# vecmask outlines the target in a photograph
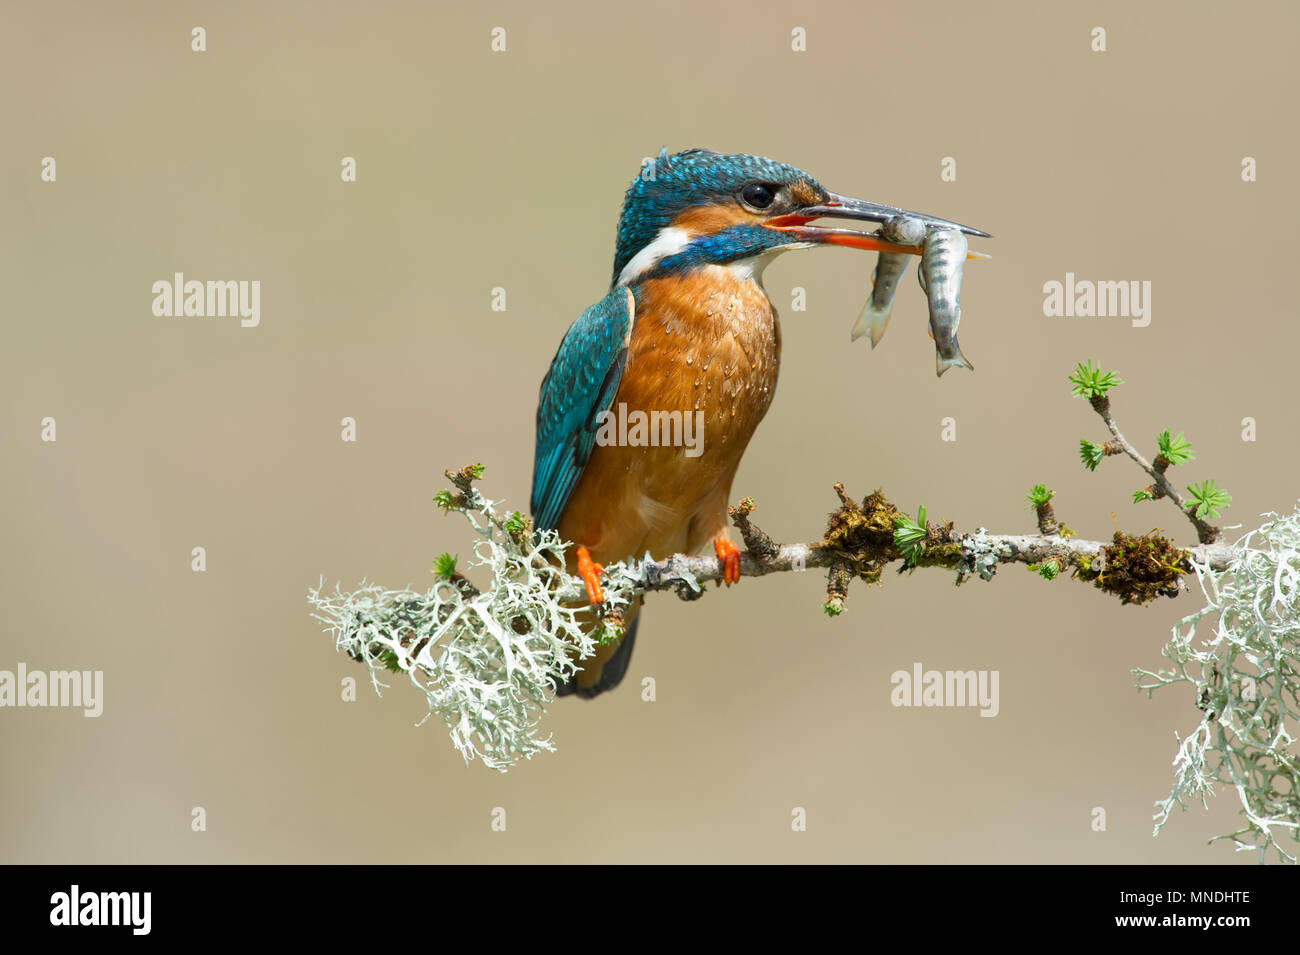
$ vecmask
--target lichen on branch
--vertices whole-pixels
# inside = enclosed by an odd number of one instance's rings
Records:
[[[1174,762],[1175,782],[1169,797],[1156,803],[1155,832],[1160,833],[1176,805],[1186,808],[1186,799],[1198,797],[1204,806],[1220,785],[1236,792],[1245,824],[1237,831],[1214,838],[1232,841],[1239,850],[1273,851],[1279,860],[1295,864],[1300,840],[1300,762],[1295,747],[1300,727],[1300,511],[1287,515],[1267,514],[1264,525],[1241,538],[1230,566],[1217,570],[1194,559],[1193,564],[1206,604],[1173,627],[1172,638],[1161,652],[1172,666],[1156,671],[1133,669],[1138,688],[1148,693],[1173,685],[1190,687],[1202,717],[1195,729],[1181,741]]]
[[[438,558],[438,580],[426,592],[388,590],[364,583],[357,591],[325,593],[320,585],[308,594],[315,616],[335,638],[337,648],[365,664],[377,693],[386,686],[379,677],[386,671],[402,673],[424,694],[428,709],[421,723],[435,714],[445,722],[454,745],[467,762],[478,756],[488,767],[503,771],[519,760],[554,748],[550,738],[539,733],[546,704],[553,698],[556,684],[574,674],[576,659],[594,653],[596,642],[579,620],[580,608],[567,605],[555,596],[570,580],[563,570],[564,545],[555,531],[536,533],[514,513],[501,518],[494,502],[484,498],[471,483],[483,470],[478,466],[448,473],[457,489],[434,498],[447,512],[463,514],[479,537],[467,566],[488,571],[492,582],[481,591],[456,569],[454,559]]]
[[[577,664],[616,632],[622,609],[639,595],[669,589],[684,599],[699,599],[707,582],[722,579],[721,562],[715,557],[675,555],[656,561],[651,555],[605,564],[604,604],[588,607],[584,582],[563,570],[567,546],[554,531],[537,532],[520,512],[503,512],[474,486],[484,469],[477,465],[446,473],[454,487],[433,498],[442,510],[464,516],[479,537],[464,570],[446,553],[434,562],[435,582],[427,591],[390,590],[364,582],[358,590],[325,592],[322,584],[308,592],[309,602],[340,650],[366,665],[376,693],[387,687],[380,677],[387,672],[402,673],[426,698],[425,721],[435,714],[446,723],[454,745],[467,762],[476,758],[498,771],[555,746],[539,727],[556,689],[574,673]],[[951,522],[912,521],[876,490],[857,503],[837,484],[838,507],[829,517],[821,541],[780,546],[753,523],[754,502],[746,498],[731,514],[750,548],[741,554],[742,577],[825,567],[828,574],[827,613],[842,612],[852,578],[878,584],[885,565],[900,561],[900,570],[938,567],[954,571],[958,582],[972,576],[991,580],[1000,564],[1037,565],[1054,560],[1085,581],[1107,582],[1106,571],[1099,561],[1109,545],[1056,535],[991,535],[983,529],[960,535]],[[1141,601],[1168,591],[1169,555],[1157,562],[1130,559],[1124,576],[1108,591]],[[1226,566],[1230,549],[1217,544],[1197,550],[1211,566]],[[491,576],[480,585],[470,578],[474,572]]]
[[[954,573],[957,585],[972,577],[991,581],[1001,565],[1022,564],[1049,581],[1066,575],[1132,604],[1180,594],[1184,576],[1195,573],[1208,604],[1181,622],[1163,653],[1174,666],[1160,671],[1133,670],[1146,692],[1177,683],[1192,684],[1203,716],[1195,732],[1179,744],[1174,790],[1158,807],[1156,832],[1188,795],[1207,799],[1217,783],[1235,788],[1247,823],[1227,837],[1241,848],[1273,849],[1287,862],[1297,858],[1280,844],[1300,831],[1300,784],[1294,747],[1300,710],[1300,513],[1271,520],[1233,545],[1222,542],[1220,529],[1209,523],[1232,498],[1211,479],[1187,486],[1190,501],[1176,490],[1165,474],[1195,456],[1182,433],[1160,432],[1154,462],[1147,462],[1116,426],[1107,393],[1123,381],[1089,362],[1078,365],[1069,380],[1105,422],[1113,439],[1102,444],[1081,441],[1082,462],[1092,471],[1108,456],[1127,454],[1153,481],[1134,500],[1170,499],[1198,531],[1198,545],[1182,548],[1156,529],[1137,536],[1116,530],[1110,542],[1079,540],[1057,516],[1055,493],[1040,483],[1026,495],[1036,519],[1038,534],[992,534],[982,527],[960,533],[952,522],[931,522],[923,505],[912,518],[876,490],[856,502],[840,483],[833,486],[839,501],[816,542],[779,544],[754,524],[755,501],[747,497],[728,510],[747,548],[740,556],[740,574],[749,577],[824,567],[827,575],[825,613],[843,614],[852,580],[879,585],[885,566],[898,562],[900,573],[939,567]],[[484,470],[477,465],[446,473],[454,486],[433,499],[445,512],[463,514],[478,536],[466,569],[491,574],[480,589],[447,553],[435,561],[436,583],[426,592],[387,590],[364,582],[356,592],[309,590],[309,602],[339,648],[366,665],[377,693],[383,671],[403,673],[425,696],[428,717],[438,714],[467,763],[476,757],[499,772],[555,745],[539,731],[547,707],[581,661],[619,633],[623,609],[641,595],[667,589],[690,601],[703,596],[706,582],[722,580],[722,562],[713,556],[630,557],[605,564],[604,602],[588,607],[586,583],[564,571],[567,543],[554,531],[537,532],[521,512],[502,513],[473,486]],[[1197,636],[1198,623],[1213,615],[1214,634]]]

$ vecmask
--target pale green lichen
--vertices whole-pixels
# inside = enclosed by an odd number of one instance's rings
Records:
[[[1175,782],[1169,797],[1156,803],[1155,833],[1165,825],[1176,804],[1186,809],[1185,797],[1196,796],[1205,806],[1218,785],[1234,789],[1240,801],[1245,824],[1239,830],[1214,838],[1232,840],[1239,850],[1258,850],[1263,858],[1271,848],[1282,862],[1296,863],[1295,844],[1300,843],[1300,759],[1295,748],[1300,727],[1300,509],[1285,517],[1269,512],[1263,525],[1238,541],[1241,553],[1225,571],[1215,572],[1199,561],[1192,561],[1207,604],[1173,628],[1173,637],[1161,653],[1173,666],[1159,671],[1133,670],[1139,688],[1150,694],[1158,687],[1188,684],[1203,715],[1198,726],[1180,744],[1174,760]]]
[[[982,579],[991,581],[996,573],[997,563],[996,544],[989,536],[985,528],[979,527],[974,534],[965,535],[961,542],[961,551],[966,565],[958,572],[958,583],[960,583],[966,573],[974,572]]]
[[[498,517],[494,504],[472,489],[447,509],[463,513],[480,537],[466,568],[486,568],[492,577],[483,591],[477,594],[467,579],[438,581],[428,592],[392,591],[366,584],[354,592],[322,593],[319,587],[308,592],[314,614],[334,636],[337,648],[366,664],[376,693],[386,686],[380,679],[381,670],[402,671],[426,698],[428,710],[420,724],[435,714],[446,723],[452,741],[467,763],[477,756],[488,767],[503,772],[520,759],[555,749],[550,737],[539,735],[539,725],[558,685],[574,674],[576,661],[594,653],[596,643],[580,622],[581,604],[575,600],[575,580],[564,572],[564,545],[556,531],[522,534],[510,515]],[[613,610],[626,604],[625,587],[616,586],[606,591],[606,608]]]

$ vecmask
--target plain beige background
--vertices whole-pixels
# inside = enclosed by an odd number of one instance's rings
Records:
[[[790,253],[767,270],[766,285],[783,318],[784,360],[776,401],[743,462],[734,493],[757,497],[759,524],[781,540],[816,538],[839,480],[860,496],[879,485],[903,507],[1010,533],[1032,528],[1024,491],[1040,480],[1058,489],[1059,515],[1088,538],[1161,526],[1190,543],[1190,529],[1167,504],[1128,504],[1142,476],[1120,459],[1084,473],[1076,444],[1102,427],[1064,380],[1073,362],[1091,356],[1123,374],[1116,415],[1145,449],[1162,426],[1186,431],[1199,453],[1181,479],[1215,478],[1234,494],[1229,523],[1292,507],[1298,487],[1291,383],[1300,342],[1295,309],[1297,15],[1292,5],[951,3],[495,4],[134,3],[6,3],[0,15],[2,106],[0,477],[4,500],[2,667],[104,669],[105,713],[96,721],[69,710],[0,710],[0,859],[25,862],[532,861],[1254,862],[1204,840],[1237,826],[1232,794],[1177,818],[1153,841],[1150,806],[1168,792],[1175,738],[1199,720],[1188,691],[1139,696],[1128,668],[1156,665],[1171,624],[1200,605],[1194,596],[1134,609],[1067,580],[1048,584],[1016,567],[955,591],[948,573],[926,572],[852,590],[846,616],[825,619],[821,573],[748,581],[691,605],[653,597],[625,686],[595,702],[561,700],[548,720],[559,748],[503,776],[461,762],[439,724],[414,728],[424,704],[404,687],[342,703],[340,681],[362,676],[309,618],[304,593],[318,580],[424,586],[438,551],[467,552],[469,535],[430,504],[444,468],[482,460],[490,496],[527,504],[537,387],[567,323],[608,288],[618,203],[644,155],[695,145],[769,155],[805,168],[832,190],[957,219],[994,232],[967,273],[961,343],[978,370],[936,377],[922,298],[909,274],[882,347],[848,343],[873,259],[845,249]],[[912,666],[1001,671],[1001,715],[890,707],[888,674]],[[153,317],[151,284],[172,275],[262,281],[262,323]],[[1083,279],[1152,281],[1153,322],[1044,318],[1042,285],[1070,271]],[[341,157],[357,157],[359,182],[340,182]],[[58,443],[39,441],[43,417],[57,417]],[[342,417],[358,420],[357,444],[339,441]],[[207,53],[190,52],[191,27],[207,28]],[[1092,27],[1106,27],[1109,51],[1090,52]],[[490,52],[492,27],[507,28],[507,53]],[[939,181],[942,157],[957,158],[957,182]],[[43,156],[57,158],[57,183],[39,180]],[[637,684],[654,676],[659,700],[643,704]],[[207,573],[190,571],[192,547],[207,548]],[[1258,182],[1241,181],[1242,157],[1258,159]],[[790,831],[794,806],[807,808],[808,832]],[[957,419],[958,441],[939,441],[943,417]],[[1258,442],[1240,440],[1244,416],[1258,419]],[[807,312],[790,310],[792,287],[807,289]],[[1090,831],[1094,806],[1108,811],[1108,831]],[[194,806],[207,809],[207,832],[190,831]],[[508,831],[490,831],[495,806],[507,809]],[[791,52],[793,28],[807,30],[807,53]],[[496,286],[507,289],[508,311],[489,310]]]

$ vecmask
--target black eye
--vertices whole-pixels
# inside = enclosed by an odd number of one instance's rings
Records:
[[[758,182],[753,182],[744,186],[741,191],[741,197],[746,204],[758,209],[764,209],[770,206],[775,198],[775,189],[769,184]]]

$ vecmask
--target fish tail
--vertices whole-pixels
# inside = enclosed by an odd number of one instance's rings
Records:
[[[945,371],[952,367],[957,366],[963,367],[973,371],[974,367],[965,357],[954,341],[954,354],[946,356],[940,355],[936,355],[936,373],[937,377],[942,376]]]
[[[868,300],[864,306],[851,332],[851,340],[855,341],[865,334],[869,334],[873,349],[881,340],[889,322],[892,311],[892,304],[883,308],[879,308],[873,305],[872,301]]]

